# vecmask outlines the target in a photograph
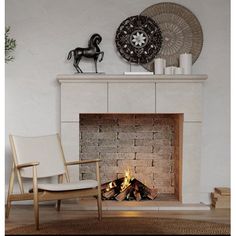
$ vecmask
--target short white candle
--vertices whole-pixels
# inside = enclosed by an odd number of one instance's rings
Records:
[[[164,74],[164,72],[165,64],[166,64],[164,59],[160,58],[156,58],[154,61],[154,73],[157,74]]]
[[[184,70],[182,69],[184,68],[178,67],[176,68],[175,69],[175,74],[183,74]]]

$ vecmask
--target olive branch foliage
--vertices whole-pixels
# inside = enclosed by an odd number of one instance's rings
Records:
[[[10,27],[6,27],[5,30],[5,63],[7,63],[14,60],[14,56],[13,58],[12,53],[13,52],[16,46],[16,40],[12,38],[11,39],[9,35],[10,33]]]

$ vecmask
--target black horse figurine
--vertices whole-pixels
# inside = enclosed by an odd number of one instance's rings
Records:
[[[100,62],[102,61],[104,56],[104,52],[102,51],[100,51],[100,49],[98,46],[102,40],[102,37],[98,34],[93,34],[90,39],[88,43],[88,48],[81,48],[79,47],[72,50],[68,53],[67,61],[68,60],[70,60],[72,56],[73,53],[74,57],[74,62],[73,64],[76,69],[78,73],[83,73],[83,72],[79,66],[79,63],[81,59],[83,56],[87,58],[92,58],[94,59],[96,74],[97,72],[97,61],[100,54],[101,54],[101,57],[99,61]]]

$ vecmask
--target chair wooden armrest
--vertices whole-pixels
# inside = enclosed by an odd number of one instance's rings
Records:
[[[93,163],[99,162],[102,160],[100,159],[94,159],[92,160],[88,160],[78,161],[66,162],[67,167],[69,165],[76,165],[80,164]]]
[[[40,164],[39,162],[30,162],[28,163],[20,164],[15,167],[18,169],[19,169],[23,168],[36,166]]]

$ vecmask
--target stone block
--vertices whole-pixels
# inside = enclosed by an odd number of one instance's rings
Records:
[[[97,140],[98,138],[98,132],[83,132],[85,131],[81,132],[81,139],[86,140]]]
[[[81,173],[87,173],[91,172],[95,173],[96,171],[96,167],[95,163],[88,163],[90,164],[85,164],[79,165],[80,174]]]
[[[115,147],[117,146],[117,140],[115,139],[99,139],[98,141],[98,145],[102,147],[106,146]]]
[[[153,125],[153,119],[151,116],[150,119],[147,115],[147,117],[143,118],[145,117],[136,117],[135,120],[135,125],[146,125],[144,126],[149,125]]]
[[[155,145],[156,144],[156,140],[150,139],[138,139],[136,140],[135,141],[135,145],[138,146],[148,146]]]
[[[138,132],[151,132],[155,131],[152,124],[140,124],[135,126],[135,131]]]
[[[110,160],[117,160],[118,158],[118,153],[100,153],[100,157],[103,161]]]
[[[149,159],[153,160],[158,158],[159,160],[159,156],[155,153],[136,153],[136,159]]]
[[[172,187],[171,184],[171,179],[154,179],[153,181],[154,185],[156,185],[158,187]]]
[[[107,160],[103,160],[101,166],[107,166],[108,168],[112,166],[115,167],[117,166],[117,160],[116,159],[112,160],[113,159],[105,159]]]
[[[126,159],[127,160],[128,159],[133,160],[131,159],[135,159],[135,153],[117,153],[117,159]]]
[[[164,155],[173,154],[174,152],[174,147],[172,146],[167,146],[157,145],[152,146],[154,147],[153,151],[154,153],[158,153],[160,155]]]
[[[125,139],[123,140],[130,139],[152,139],[153,137],[153,133],[151,132],[127,132],[129,133],[124,132],[120,132],[118,135],[118,139]]]
[[[80,153],[80,160],[88,160],[95,159],[99,159],[99,153]]]
[[[141,174],[139,173],[144,174],[153,174],[155,172],[156,168],[152,166],[147,166],[149,167],[145,166],[146,167],[141,166],[137,166],[135,167],[135,171],[137,174]]]
[[[98,140],[94,139],[80,139],[80,145],[83,146],[98,146]]]
[[[130,124],[128,125],[133,124],[134,126],[135,122],[135,116],[132,114],[120,114],[118,115],[118,119],[117,121],[119,125],[126,125]]]
[[[121,147],[119,146],[134,146],[134,140],[125,140],[121,139],[123,140],[118,140],[116,141],[117,145],[117,146]]]
[[[105,175],[107,173],[117,173],[121,171],[119,170],[121,170],[119,166],[115,166],[101,165],[100,170],[101,170],[101,174]]]
[[[118,147],[117,149],[120,154],[120,152],[127,153],[136,153],[134,152],[141,153],[152,153],[152,146],[120,146],[122,147]]]
[[[173,132],[172,130],[168,128],[163,128],[164,127],[160,128],[157,128],[155,132],[154,130],[154,134],[153,139],[169,139],[173,138]],[[154,128],[155,130],[155,125]]]
[[[148,174],[147,176],[147,174],[143,174],[139,173],[138,175],[138,173],[134,173],[133,177],[134,175],[134,179],[135,178],[141,182],[148,187],[150,187],[150,189],[153,185],[153,176],[152,174]]]
[[[98,153],[99,151],[99,147],[97,146],[86,146],[82,145],[80,149],[81,151],[81,153]]]
[[[102,153],[116,153],[117,151],[117,147],[116,146],[112,147],[104,146],[99,146],[98,149],[99,152]]]
[[[117,164],[118,164],[119,167],[127,167],[125,166],[131,167],[142,166],[140,167],[145,166],[147,167],[150,166],[148,167],[152,166],[152,160],[146,159],[148,160],[118,160]]]
[[[80,125],[80,131],[83,132],[96,132],[94,133],[99,132],[99,126],[97,125]]]
[[[96,180],[96,173],[82,173],[82,178],[83,180],[92,179]]]
[[[170,187],[161,186],[157,186],[157,187],[159,193],[174,194],[175,192],[175,188],[170,186]]]
[[[117,131],[120,132],[136,132],[137,131],[135,126],[133,125],[118,124],[120,125],[117,127]]]
[[[135,159],[135,153],[100,153],[100,155],[101,159],[105,161],[106,160],[108,160],[112,159],[110,160],[126,159]]]
[[[91,114],[89,113],[83,114],[82,113],[79,115],[80,121],[85,121],[85,122],[89,120],[100,120],[101,116],[101,114]]]
[[[102,132],[118,132],[119,130],[119,128],[117,124],[116,123],[114,124],[104,124],[99,126],[99,131]]]
[[[100,132],[98,133],[97,134],[97,138],[100,139],[112,139],[113,140],[117,138],[117,134],[114,132]]]
[[[153,166],[158,167],[162,166],[166,166],[171,167],[169,166],[174,166],[175,160],[174,162],[174,158],[173,160],[160,159],[156,160],[157,159],[153,160]]]
[[[117,174],[115,173],[108,173],[104,175],[101,175],[101,182],[102,184],[111,182],[117,179]]]
[[[115,119],[107,119],[109,118],[105,119],[102,118],[99,122],[99,125],[105,125],[103,126],[110,125],[117,125],[117,120]]]

